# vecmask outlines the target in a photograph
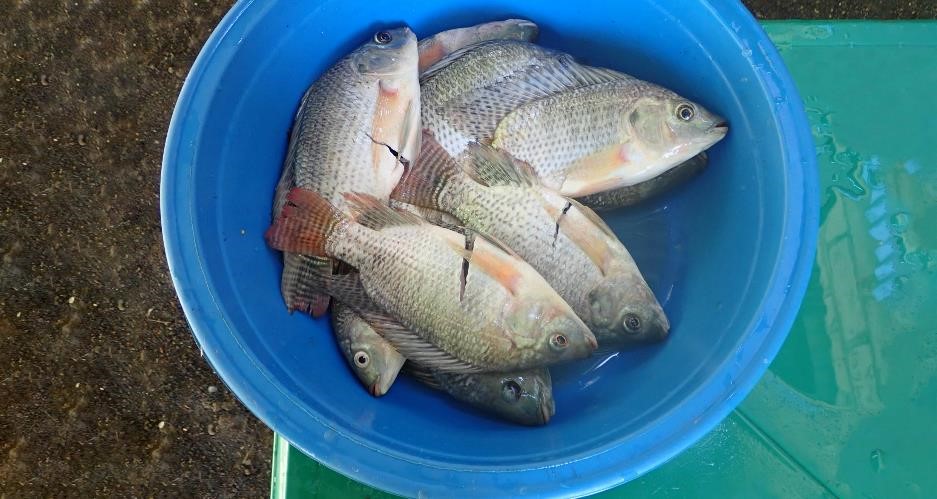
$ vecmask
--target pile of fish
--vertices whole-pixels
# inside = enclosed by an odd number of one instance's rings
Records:
[[[671,325],[628,251],[592,208],[606,210],[637,203],[701,171],[706,163],[705,150],[724,137],[728,129],[724,119],[666,89],[613,70],[583,65],[567,54],[535,45],[538,27],[526,20],[507,20],[443,32],[421,41],[406,27],[385,30],[331,67],[306,92],[295,118],[284,168],[276,190],[272,224],[266,235],[268,245],[285,253],[281,290],[288,308],[322,316],[331,305],[335,338],[351,369],[374,397],[386,394],[401,370],[429,386],[490,414],[521,424],[544,425],[555,412],[549,366],[587,357],[599,347],[607,350],[666,340]]]

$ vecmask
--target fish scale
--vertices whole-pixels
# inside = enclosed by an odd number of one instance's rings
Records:
[[[527,103],[513,110],[500,121],[494,134],[492,145],[533,166],[542,178],[562,178],[568,166],[580,158],[600,151],[615,143],[622,142],[628,138],[630,133],[626,116],[638,100],[659,92],[662,88],[637,80],[625,80],[598,84],[576,89]],[[536,116],[536,126],[532,126],[531,116]]]

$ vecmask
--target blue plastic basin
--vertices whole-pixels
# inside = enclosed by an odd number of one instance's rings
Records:
[[[647,472],[693,443],[736,407],[770,363],[785,338],[803,296],[815,249],[818,203],[813,146],[800,99],[773,46],[745,9],[734,2],[577,1],[557,3],[400,0],[380,5],[361,1],[240,1],[223,20],[201,52],[184,85],[170,125],[164,159],[161,196],[163,233],[173,281],[200,347],[224,381],[256,415],[306,453],[330,467],[373,486],[405,495],[508,494],[579,495],[606,489]],[[365,41],[378,27],[406,23],[420,35],[506,17],[524,17],[541,24],[543,45],[565,50],[590,63],[612,67],[671,88],[728,118],[732,128],[727,138],[711,150],[711,167],[693,182],[647,204],[609,217],[609,222],[632,251],[672,319],[672,335],[664,344],[591,359],[555,370],[556,417],[544,428],[518,427],[475,414],[403,378],[384,399],[372,399],[349,372],[333,343],[327,320],[287,314],[279,294],[280,256],[263,241],[292,118],[304,89],[337,58]]]

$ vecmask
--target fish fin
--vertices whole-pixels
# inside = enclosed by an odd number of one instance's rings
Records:
[[[403,150],[409,142],[410,137],[414,134],[421,133],[419,114],[419,110],[414,108],[412,99],[408,104],[404,116],[404,124],[401,129],[400,137],[398,143],[398,153],[396,156],[397,162],[403,166],[404,171],[407,171],[419,156],[421,147],[420,142],[417,143],[416,150],[412,153],[417,157],[409,158],[402,157]]]
[[[442,56],[433,63],[420,72],[419,78],[421,86],[427,80],[433,77],[439,72],[451,63],[466,53],[477,48],[480,45],[487,42],[480,42],[482,43],[467,45]]]
[[[536,174],[527,164],[515,159],[507,153],[484,144],[470,143],[466,155],[468,159],[463,167],[464,171],[477,182],[486,186],[505,185],[530,186],[539,185],[540,181]]]
[[[576,200],[567,198],[574,208],[586,218],[600,229],[606,236],[617,239],[617,237],[612,230],[602,218],[593,210]]]
[[[325,245],[329,236],[344,215],[316,192],[300,188],[292,188],[287,196],[288,203],[266,233],[265,237],[269,245],[278,250],[315,256],[325,256]]]
[[[698,174],[705,168],[708,160],[708,154],[704,151],[652,179],[640,183],[611,190],[596,193],[577,198],[581,203],[597,211],[605,211],[633,205],[654,197],[685,183]]]
[[[409,360],[423,365],[430,368],[448,372],[479,372],[481,369],[454,356],[436,346],[420,336],[394,318],[384,313],[373,311],[360,313],[362,317],[383,337],[395,347],[399,353]]]
[[[545,200],[543,205],[548,214],[556,220],[556,231],[554,238],[561,232],[583,251],[598,268],[604,273],[612,256],[609,246],[606,241],[598,240],[594,237],[593,229],[586,223],[569,223],[568,211],[574,206],[589,219],[588,214],[579,203],[567,198],[561,198],[565,201],[562,209],[555,205],[550,203]],[[602,232],[606,232],[607,227],[603,221],[599,227]],[[618,238],[608,231],[612,238]]]
[[[522,279],[522,274],[517,268],[517,262],[505,259],[503,255],[480,249],[477,240],[471,254],[470,263],[483,272],[494,279],[513,295],[517,295],[519,291],[519,285]]]
[[[360,280],[360,275],[356,272],[345,274],[333,274],[329,267],[324,268],[316,267],[303,282],[321,294],[326,294],[340,301],[357,310],[368,310],[374,308],[373,304]]]
[[[412,362],[407,362],[404,366],[404,372],[416,380],[433,389],[442,391],[443,387],[436,378],[431,370]]]
[[[357,272],[357,269],[351,265],[343,261],[339,260],[331,260],[331,267],[332,275],[344,275],[353,273]]]
[[[460,255],[463,259],[463,265],[460,274],[460,302],[463,297],[467,283],[469,266],[474,266],[500,284],[513,295],[517,294],[519,290],[518,286],[522,279],[522,274],[516,267],[522,260],[517,254],[495,239],[478,233],[473,237],[469,237],[470,232],[465,232],[465,239],[461,241],[448,237],[444,239],[453,251]],[[480,240],[488,244],[488,247],[480,245]]]
[[[461,175],[461,167],[435,139],[430,132],[423,130],[421,152],[418,160],[411,166],[401,179],[391,194],[391,198],[411,204],[434,209],[440,209],[440,196],[445,186]]]
[[[633,160],[635,144],[631,139],[623,142],[613,144],[580,158],[567,167],[562,175],[555,176],[553,180],[557,181],[560,186],[559,191],[564,195],[570,197],[579,197],[590,194],[618,188],[623,183],[622,174],[627,171]]]
[[[396,200],[392,198],[388,204],[396,210],[410,213],[415,215],[434,225],[449,228],[460,226],[461,222],[449,213],[441,210],[419,206],[402,201]]]
[[[539,33],[539,28],[535,23],[522,19],[507,19],[509,20],[490,22],[468,27],[453,29],[441,32],[431,37],[422,39],[418,42],[419,60],[419,68],[421,72],[432,66],[452,52],[482,42],[492,40],[515,40],[534,41]]]
[[[419,225],[425,223],[421,218],[411,213],[395,210],[377,198],[368,194],[358,193],[344,193],[344,197],[350,203],[354,216],[355,222],[375,230],[379,230],[385,227],[396,226]]]
[[[330,260],[317,257],[313,257],[292,253],[284,253],[283,258],[284,266],[281,279],[281,292],[289,312],[296,310],[310,314],[314,317],[318,317],[324,314],[329,304],[329,297],[318,286],[313,278],[322,267],[330,265]]]

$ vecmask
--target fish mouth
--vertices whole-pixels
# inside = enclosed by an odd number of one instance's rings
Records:
[[[539,405],[540,419],[539,423],[543,425],[547,424],[555,413],[555,404],[551,396],[545,396]]]
[[[385,394],[387,390],[382,384],[382,376],[378,376],[374,382],[373,382],[369,388],[370,394],[375,397],[379,397]]]
[[[552,416],[550,413],[548,408],[542,403],[540,406],[540,424],[547,424]]]
[[[710,133],[722,135],[726,135],[728,131],[729,127],[728,122],[724,120],[720,120],[720,121],[713,125],[709,130]]]
[[[592,334],[590,330],[586,336],[585,334],[585,338],[590,348],[590,351],[594,351],[598,346],[598,343],[596,338],[593,333]]]

